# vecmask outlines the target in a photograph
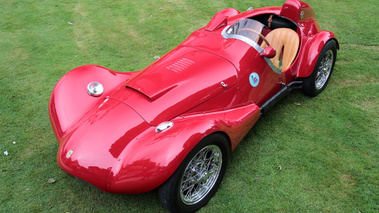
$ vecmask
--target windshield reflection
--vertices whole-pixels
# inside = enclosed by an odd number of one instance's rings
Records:
[[[265,38],[265,37],[271,30],[261,23],[255,20],[249,19],[244,19],[242,20],[237,22],[230,26],[225,28],[222,33],[223,37],[226,38],[232,38],[237,39],[243,41],[247,43],[253,47],[260,53],[264,51],[262,47],[262,43],[267,43],[267,46],[270,46]]]

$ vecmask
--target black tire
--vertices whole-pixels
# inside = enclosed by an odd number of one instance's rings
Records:
[[[205,205],[210,200],[217,190],[224,176],[230,152],[229,144],[227,139],[223,134],[215,133],[201,140],[190,152],[175,172],[159,189],[159,197],[162,204],[165,208],[171,212],[195,212]],[[202,162],[207,162],[207,166]]]
[[[311,75],[304,79],[302,87],[305,94],[311,97],[314,97],[321,93],[325,88],[329,80],[333,70],[336,59],[337,53],[337,45],[335,40],[329,40],[324,46],[320,53],[314,69]]]

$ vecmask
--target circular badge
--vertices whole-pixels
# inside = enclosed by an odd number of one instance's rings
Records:
[[[249,80],[252,87],[257,87],[259,83],[259,75],[256,73],[254,72],[250,74]]]

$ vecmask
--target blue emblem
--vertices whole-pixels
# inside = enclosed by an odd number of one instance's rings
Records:
[[[254,72],[250,74],[249,80],[252,87],[257,87],[259,83],[259,75],[256,73]]]

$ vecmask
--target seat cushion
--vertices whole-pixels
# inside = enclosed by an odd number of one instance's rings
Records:
[[[266,37],[270,44],[276,51],[276,55],[275,57],[271,59],[275,66],[276,66],[282,70],[285,70],[291,65],[295,58],[297,54],[299,47],[299,41],[300,43],[299,37],[296,32],[290,29],[286,28],[277,28],[269,33]],[[264,42],[263,49],[267,46]]]

